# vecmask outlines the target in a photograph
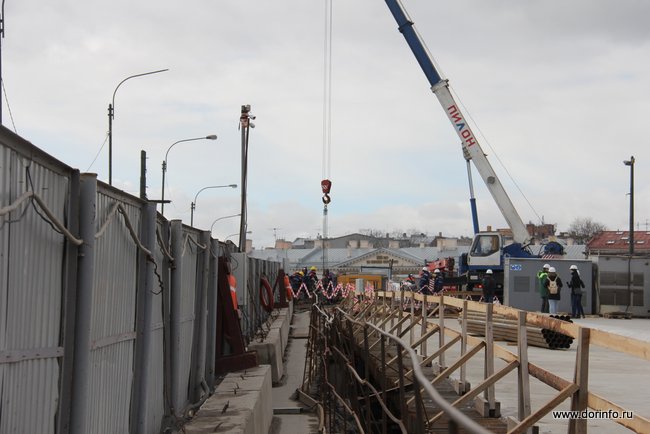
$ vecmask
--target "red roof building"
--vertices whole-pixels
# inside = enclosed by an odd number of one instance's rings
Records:
[[[591,255],[612,255],[629,254],[629,244],[630,242],[629,231],[604,231],[596,235],[587,243],[587,253]],[[634,231],[634,254],[640,256],[650,255],[650,231]]]

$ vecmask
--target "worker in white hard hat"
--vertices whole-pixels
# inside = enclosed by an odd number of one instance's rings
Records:
[[[570,267],[571,277],[569,281],[568,286],[571,290],[572,318],[585,318],[583,307],[581,302],[583,289],[585,288],[584,283],[580,277],[577,265],[571,265]]]
[[[419,280],[418,284],[418,288],[421,293],[427,295],[432,293],[429,287],[431,279],[431,274],[428,267],[424,266],[422,269]]]
[[[440,270],[436,268],[433,273],[434,273],[433,277],[434,281],[433,284],[433,289],[434,293],[438,293],[442,291],[443,290],[444,282],[444,277]]]
[[[496,282],[493,275],[493,271],[490,269],[486,270],[486,271],[482,281],[483,298],[486,303],[493,303],[496,287]]]
[[[544,284],[546,280],[550,266],[547,262],[543,266],[542,270],[537,273],[537,281],[538,291],[542,299],[542,303],[541,312],[544,313],[549,313],[548,292]]]
[[[548,292],[549,310],[549,314],[558,314],[558,307],[561,297],[560,293],[563,286],[562,280],[557,274],[555,267],[549,267],[548,274],[544,283],[544,285]]]

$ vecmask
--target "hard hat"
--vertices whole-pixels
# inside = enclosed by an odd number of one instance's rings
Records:
[[[548,269],[550,268],[550,265],[549,264],[545,264],[544,263],[543,268]]]
[[[311,269],[309,270],[313,270],[311,271],[316,270],[318,269],[314,266],[313,266],[309,268]]]
[[[440,273],[440,270],[439,269],[435,269],[434,272],[434,273],[438,274],[436,273]]]
[[[570,268],[570,270],[576,270],[579,268],[575,265],[571,265]]]
[[[304,276],[304,272],[300,271],[297,273],[302,276]]]
[[[424,267],[423,266],[422,271],[428,271],[428,268],[426,267]]]
[[[486,274],[488,274],[492,275],[493,273],[494,272],[490,269],[489,268],[486,272]]]
[[[549,269],[549,273],[555,273],[556,271],[555,267],[550,267]]]

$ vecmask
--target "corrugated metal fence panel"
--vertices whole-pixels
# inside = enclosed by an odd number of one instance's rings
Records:
[[[160,432],[160,425],[164,415],[164,357],[163,300],[165,293],[168,295],[169,288],[160,288],[158,278],[154,276],[154,285],[153,290],[156,294],[152,298],[151,330],[150,353],[148,369],[149,372],[147,390],[148,403],[147,414],[147,425],[145,431],[149,434],[156,434]],[[161,248],[156,239],[154,254],[155,260],[158,265],[158,272],[163,282],[169,282],[169,269],[163,269],[165,258]],[[162,226],[159,221],[157,225],[157,230],[160,234],[162,239],[166,239],[167,235],[162,233]]]
[[[0,217],[0,317],[6,318],[7,312],[7,302],[9,289],[7,276],[9,273],[9,223],[6,222],[10,217]],[[11,175],[10,166],[10,158],[12,151],[8,148],[4,146],[0,146],[0,207],[4,207],[10,204],[12,200],[9,180]],[[0,321],[0,351],[7,351],[6,341],[8,337],[6,320]],[[0,363],[0,391],[4,391],[5,372],[8,365]],[[0,406],[1,408],[5,399],[4,393],[0,392]],[[4,432],[2,428],[2,423],[0,420],[0,432]]]
[[[192,359],[192,348],[194,331],[195,309],[195,299],[197,291],[197,263],[199,251],[197,245],[200,239],[200,232],[183,226],[183,241],[182,268],[182,286],[180,320],[181,345],[180,366],[179,373],[180,377],[179,400],[175,402],[182,402],[187,403],[189,399],[189,382]]]
[[[92,401],[89,406],[88,432],[128,432],[134,359],[135,319],[137,272],[137,248],[126,227],[123,214],[115,213],[105,232],[96,242],[91,334],[91,355],[90,394]],[[97,230],[102,227],[115,203],[119,201],[124,207],[135,231],[139,234],[141,210],[138,205],[126,197],[118,197],[113,191],[107,192],[105,187],[98,186],[97,205]]]
[[[51,227],[29,202],[25,202],[19,209],[1,222],[3,265],[3,286],[1,292],[5,304],[0,306],[0,316],[3,326],[0,351],[9,351],[19,358],[26,354],[25,360],[13,363],[0,364],[0,389],[2,393],[0,427],[0,433],[29,432],[50,433],[55,431],[55,418],[59,397],[58,384],[60,372],[58,359],[63,353],[60,342],[63,256],[64,238]],[[26,191],[33,189],[45,202],[47,206],[60,221],[64,221],[64,208],[67,201],[69,179],[2,147],[2,204],[8,204]],[[45,357],[35,358],[37,352]]]

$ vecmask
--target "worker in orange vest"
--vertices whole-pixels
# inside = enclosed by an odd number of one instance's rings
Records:
[[[287,274],[284,274],[284,283],[286,291],[286,295],[287,301],[291,301],[292,299],[292,289],[289,277]]]

